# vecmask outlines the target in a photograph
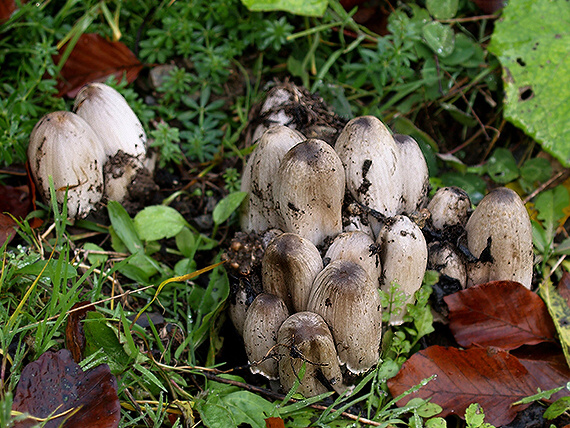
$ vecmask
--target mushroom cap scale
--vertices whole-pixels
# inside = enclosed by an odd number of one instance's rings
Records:
[[[73,113],[65,111],[57,111],[48,114],[41,118],[32,131],[28,148],[28,156],[31,173],[44,200],[49,202],[50,194],[48,177],[52,175],[58,203],[62,206],[67,190],[67,210],[69,218],[81,218],[87,216],[96,206],[102,198],[104,189],[103,176],[103,167],[106,157],[101,141],[90,126],[79,116]]]
[[[286,153],[279,167],[273,189],[274,200],[282,222],[282,229],[287,232],[297,233],[313,242],[317,246],[322,244],[327,237],[337,236],[342,230],[342,205],[345,188],[345,176],[342,164],[337,154],[326,142],[316,139],[310,139],[297,144]]]
[[[278,333],[278,344],[288,349],[279,362],[279,378],[284,389],[289,390],[297,379],[303,363],[306,368],[304,376],[301,380],[298,392],[308,398],[328,391],[328,385],[341,394],[346,388],[342,381],[342,375],[331,332],[322,317],[315,313],[303,311],[291,315],[281,326]],[[320,379],[319,372],[329,385],[323,384]]]
[[[353,262],[345,260],[335,260],[326,266],[315,279],[308,303],[308,310],[321,315],[331,329],[340,361],[353,373],[361,373],[369,369],[377,363],[379,356],[379,349],[381,338],[382,310],[379,291],[377,285],[369,276],[364,268]]]

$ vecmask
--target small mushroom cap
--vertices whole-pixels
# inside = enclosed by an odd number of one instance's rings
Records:
[[[347,369],[354,373],[363,373],[378,363],[381,337],[382,311],[379,290],[376,282],[371,279],[364,268],[353,262],[345,260],[335,260],[326,266],[316,278],[308,301],[308,310],[321,315],[331,329],[341,363],[346,365]]]
[[[297,379],[304,362],[306,367],[305,375],[301,380],[298,392],[308,398],[328,391],[329,385],[340,394],[347,388],[342,381],[342,375],[331,332],[322,317],[312,312],[297,312],[289,317],[282,325],[278,333],[278,343],[285,348],[284,355],[279,362],[279,378],[284,389],[289,390]],[[326,379],[328,385],[322,383],[320,379]]]
[[[249,193],[244,202],[240,219],[242,230],[249,232],[254,231],[258,233],[272,227],[276,227],[279,223],[278,214],[274,205],[272,190],[275,174],[283,157],[292,147],[305,139],[301,133],[285,126],[280,125],[268,129],[259,140],[255,149],[252,153],[247,162],[242,175],[241,190]]]
[[[262,262],[262,282],[264,291],[278,296],[284,300],[288,308],[293,312],[306,310],[309,293],[315,278],[322,269],[323,265],[319,251],[311,241],[293,233],[283,233],[273,239],[266,249]]]
[[[326,238],[335,236],[342,231],[342,205],[345,188],[345,176],[342,164],[337,154],[326,142],[316,139],[311,139],[300,143],[290,149],[284,157],[277,172],[273,190],[274,200],[282,222],[282,229],[287,232],[297,233],[317,245],[321,245]]]
[[[429,173],[426,161],[422,151],[417,142],[411,137],[407,135],[395,134],[393,138],[399,149],[398,166],[403,186],[403,192],[399,212],[404,213],[411,214],[423,208],[427,202],[430,187],[429,178]]]
[[[438,189],[427,207],[430,213],[433,226],[439,230],[443,230],[444,228],[458,225],[465,226],[470,213],[471,203],[468,195],[463,189],[453,186],[451,187],[445,187]]]
[[[406,304],[415,302],[415,292],[421,287],[427,264],[427,245],[423,234],[420,228],[406,216],[398,215],[383,227],[377,242],[381,247],[381,259],[383,270],[383,284],[381,288],[385,292],[389,291],[391,284],[395,283],[399,286],[398,290],[406,295]],[[405,307],[398,313],[391,313],[390,324],[395,325],[403,323],[403,318],[406,312]]]
[[[354,262],[361,265],[365,269],[372,280],[378,282],[382,272],[379,255],[374,249],[374,239],[367,233],[360,231],[343,232],[338,235],[328,249],[325,255],[325,261],[346,260]]]
[[[471,275],[468,280],[470,285],[478,283],[496,280],[507,280],[519,282],[530,289],[532,280],[533,256],[532,229],[528,213],[522,201],[516,192],[506,187],[502,187],[493,190],[483,198],[467,222],[466,228],[469,251],[475,256],[480,258],[485,249],[489,250],[491,260],[489,266],[487,279],[480,274],[476,279]]]
[[[466,287],[467,281],[467,273],[466,266],[461,256],[455,247],[450,242],[431,242],[428,247],[428,264],[429,268],[437,271],[449,277],[457,280],[463,289]]]
[[[58,204],[62,206],[67,190],[67,213],[70,218],[83,218],[96,208],[102,197],[104,189],[103,178],[103,167],[106,157],[102,142],[89,125],[79,116],[73,113],[65,111],[58,111],[46,115],[36,124],[30,136],[30,142],[28,148],[28,156],[31,173],[43,199],[47,201],[51,200],[50,195],[48,176],[52,176]]]
[[[289,312],[283,300],[276,296],[266,293],[262,293],[257,296],[247,311],[243,329],[243,336],[246,353],[251,364],[250,368],[253,374],[259,373],[270,379],[277,379],[278,375],[278,361],[270,356],[278,342],[277,337],[277,333],[282,324],[289,316]]]
[[[74,105],[74,112],[85,120],[100,137],[103,142],[107,156],[114,156],[120,149],[126,154],[143,160],[146,155],[146,134],[140,121],[123,96],[113,88],[103,83],[91,83],[84,86],[77,94]]]
[[[362,116],[349,121],[341,133],[335,145],[336,150],[346,171],[346,182],[348,190],[356,200],[388,217],[394,216],[399,212],[403,191],[402,175],[398,167],[399,148],[387,127],[378,118],[371,116]],[[370,219],[375,234],[379,233],[380,226],[377,221]]]

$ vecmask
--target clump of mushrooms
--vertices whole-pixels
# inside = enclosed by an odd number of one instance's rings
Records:
[[[53,178],[58,204],[62,205],[67,191],[68,217],[73,218],[83,218],[96,209],[101,200],[116,200],[121,202],[129,198],[129,188],[139,174],[151,175],[146,166],[146,135],[141,123],[124,98],[114,89],[102,83],[93,83],[87,85],[79,92],[75,101],[74,112],[53,112],[40,119],[30,136],[28,156],[32,175],[44,200],[50,200],[49,177]]]
[[[498,189],[490,193],[473,213],[469,198],[463,190],[453,187],[439,189],[430,202],[428,169],[419,144],[409,136],[395,135],[375,116],[362,116],[349,121],[338,133],[337,139],[323,141],[316,135],[304,136],[298,122],[289,130],[290,110],[278,111],[280,106],[289,105],[301,93],[276,89],[261,110],[276,122],[267,121],[256,131],[257,145],[246,163],[241,189],[249,193],[241,213],[241,225],[245,232],[258,234],[265,250],[258,268],[262,292],[255,301],[241,287],[229,314],[244,339],[247,355],[254,373],[260,373],[271,379],[278,377],[282,387],[289,390],[304,363],[307,369],[298,389],[306,397],[332,389],[343,392],[356,376],[369,370],[378,363],[383,328],[380,292],[390,293],[395,289],[407,303],[413,303],[428,266],[455,282],[459,288],[494,279],[513,279],[530,286],[532,267],[532,244],[530,238],[530,222],[520,198],[508,189]],[[395,326],[404,322],[407,308],[405,304],[401,311],[391,311],[388,323]],[[518,254],[509,260],[508,252]]]

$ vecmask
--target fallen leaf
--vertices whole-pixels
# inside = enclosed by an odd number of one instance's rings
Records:
[[[492,281],[443,297],[449,308],[449,326],[458,344],[464,347],[469,347],[476,344],[483,347],[495,347],[507,350],[515,349],[523,345],[528,345],[555,340],[556,330],[546,306],[541,298],[536,294],[527,289],[519,283],[511,281]]]
[[[107,365],[103,364],[85,372],[73,361],[69,351],[64,349],[54,353],[49,351],[41,355],[38,360],[25,366],[23,370],[15,392],[12,410],[30,414],[34,417],[44,419],[52,414],[52,418],[43,426],[47,428],[53,428],[61,426],[65,428],[80,427],[99,428],[111,428],[118,427],[120,418],[120,404],[117,394],[117,383],[115,377],[111,374]],[[28,418],[23,421],[14,424],[14,428],[26,428],[37,424],[32,418]],[[64,416],[56,417],[64,413]]]
[[[14,0],[0,0],[0,23],[2,23],[8,20],[11,16],[13,12],[17,9],[16,4]]]
[[[472,403],[480,403],[485,413],[487,422],[496,426],[507,424],[514,419],[517,413],[529,405],[510,406],[512,403],[536,393],[538,387],[542,388],[542,385],[537,385],[534,378],[517,358],[502,350],[477,348],[462,350],[437,346],[431,346],[415,354],[405,362],[397,375],[387,382],[391,395],[396,397],[432,375],[436,375],[435,379],[431,381],[414,393],[408,395],[396,404],[403,406],[411,399],[417,397],[428,399],[442,407],[441,417],[453,414],[463,417],[466,408]]]
[[[17,224],[12,218],[11,215],[20,220],[26,217],[29,212],[34,209],[32,199],[30,196],[30,191],[27,185],[15,187],[6,185],[0,185],[0,195],[3,195],[0,199],[0,247],[7,241],[10,242],[16,234]]]
[[[65,335],[65,341],[66,347],[70,352],[75,362],[78,363],[83,359],[83,353],[85,349],[85,335],[83,327],[83,320],[86,318],[87,312],[95,310],[89,301],[82,301],[84,302],[79,302],[73,305],[71,310],[75,310],[69,314],[66,326]]]
[[[543,344],[537,346],[523,347],[513,352],[513,354],[527,369],[530,375],[535,379],[535,383],[539,385],[542,390],[549,390],[566,385],[570,377],[570,371],[563,353],[557,345]],[[565,388],[555,394],[547,401],[552,402],[563,396],[570,396],[570,391]]]
[[[282,418],[276,417],[270,417],[265,419],[266,424],[266,428],[285,428],[284,422]]]
[[[570,367],[570,308],[567,303],[566,299],[561,296],[555,289],[550,280],[546,280],[541,283],[539,287],[539,292],[545,302],[549,312],[555,324],[558,335],[567,363]]]
[[[507,0],[473,0],[482,11],[486,13],[493,13],[501,9],[507,4]]]
[[[112,75],[116,76],[120,80],[124,73],[129,84],[136,79],[143,66],[136,56],[121,42],[111,42],[96,34],[82,34],[63,67],[60,74],[57,87],[59,91],[58,96],[66,95],[73,98],[85,84],[92,82],[102,82]],[[59,55],[55,56],[54,61],[58,63],[67,45],[61,48]]]
[[[17,232],[16,233],[17,228],[17,224],[10,216],[6,214],[0,213],[0,248],[7,242],[9,243],[13,239]]]

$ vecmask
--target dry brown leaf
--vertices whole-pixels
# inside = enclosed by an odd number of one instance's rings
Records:
[[[523,345],[530,345],[548,341],[555,342],[556,330],[546,306],[541,298],[536,294],[527,289],[519,283],[511,281],[495,281],[480,285],[443,297],[449,308],[449,326],[458,344],[464,347],[469,347],[476,344],[485,347],[495,347],[507,350],[515,349]]]
[[[17,9],[16,4],[14,0],[0,0],[0,23],[2,23],[8,20],[11,16],[13,12]]]
[[[120,416],[120,404],[117,394],[117,383],[115,377],[111,374],[108,366],[104,364],[85,372],[73,361],[69,351],[64,349],[56,353],[48,352],[42,354],[38,360],[25,366],[23,370],[15,392],[12,410],[30,414],[35,417],[44,419],[51,415],[65,415],[51,419],[45,424],[45,428],[52,428],[59,427],[62,422],[64,428],[80,427],[99,428],[113,428],[118,427]],[[31,418],[15,424],[13,428],[27,428],[37,424]]]
[[[430,400],[443,408],[442,417],[453,414],[463,417],[466,408],[472,403],[479,403],[484,410],[487,422],[496,426],[504,425],[513,420],[518,412],[524,409],[529,405],[510,406],[511,404],[525,397],[535,394],[538,387],[542,388],[519,360],[505,351],[493,349],[474,349],[462,350],[437,346],[432,346],[415,354],[405,362],[397,375],[387,382],[392,396],[396,397],[432,375],[436,375],[435,379],[431,381],[417,392],[409,395],[399,401],[397,405],[404,405],[415,396]]]
[[[92,82],[102,82],[112,75],[116,76],[119,80],[126,74],[126,80],[130,83],[136,79],[143,66],[136,56],[122,42],[111,42],[96,34],[82,34],[62,69],[58,84],[59,96],[66,95],[73,98],[84,84]],[[59,55],[53,60],[58,63],[67,45],[63,45]]]
[[[282,418],[274,417],[270,417],[265,419],[266,424],[266,428],[285,428],[284,422]]]
[[[66,326],[65,337],[66,348],[70,351],[75,362],[78,363],[83,359],[83,354],[85,347],[85,336],[82,322],[89,311],[95,310],[89,301],[82,301],[84,302],[79,302],[73,305],[71,309],[75,311],[69,314]]]

